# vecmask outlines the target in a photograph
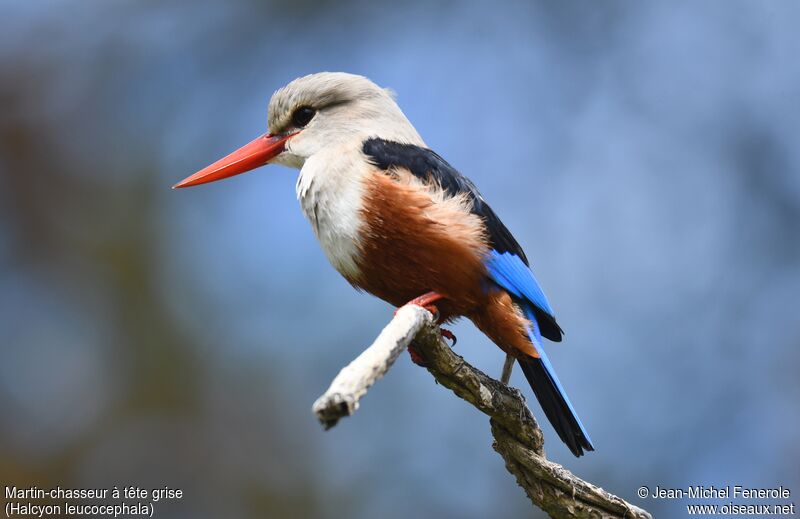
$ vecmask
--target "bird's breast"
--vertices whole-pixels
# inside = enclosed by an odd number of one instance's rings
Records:
[[[364,188],[362,167],[355,159],[349,159],[350,153],[317,154],[307,159],[301,171],[296,188],[302,211],[311,224],[325,254],[332,265],[344,276],[350,279],[360,274],[358,263],[359,248],[358,244],[362,222],[361,218]]]
[[[397,306],[429,291],[436,291],[446,296],[450,302],[440,309],[449,315],[465,315],[485,299],[485,268],[482,261],[488,251],[484,222],[470,211],[470,202],[467,198],[449,196],[438,187],[423,183],[404,170],[382,171],[371,164],[360,154],[340,152],[334,155],[321,156],[315,155],[307,160],[298,179],[297,193],[303,212],[311,224],[329,261],[349,282]]]
[[[424,185],[403,169],[389,172],[374,170],[363,178],[359,241],[358,277],[350,279],[352,283],[397,306],[429,291],[439,292],[449,300],[442,312],[451,315],[464,315],[481,303],[485,295],[484,282],[486,272],[482,260],[488,250],[483,222],[471,212],[469,202],[466,198],[448,196],[439,186]]]

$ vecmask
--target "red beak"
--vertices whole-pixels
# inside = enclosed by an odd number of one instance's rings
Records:
[[[285,150],[285,142],[295,134],[279,135],[264,134],[232,153],[181,181],[173,186],[173,188],[183,188],[216,181],[249,171],[266,164]]]

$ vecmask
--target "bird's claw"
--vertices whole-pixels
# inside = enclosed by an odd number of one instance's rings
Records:
[[[452,348],[456,346],[457,342],[457,337],[449,330],[442,328],[440,328],[440,334],[451,341],[451,345],[449,346]]]

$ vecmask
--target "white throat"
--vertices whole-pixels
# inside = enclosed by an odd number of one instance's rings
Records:
[[[326,256],[335,269],[347,278],[352,279],[358,276],[359,236],[362,222],[361,214],[364,184],[364,177],[369,173],[369,167],[365,160],[359,146],[336,146],[317,153],[306,159],[297,181],[296,190],[303,213],[310,222]]]

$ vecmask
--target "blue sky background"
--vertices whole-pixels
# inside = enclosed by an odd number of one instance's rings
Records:
[[[265,131],[267,101],[274,90],[297,76],[328,69],[363,74],[398,93],[398,102],[428,144],[474,181],[525,248],[566,333],[565,343],[550,346],[550,355],[598,450],[575,460],[544,423],[547,455],[583,477],[663,517],[681,516],[685,502],[639,500],[638,486],[684,487],[697,484],[800,487],[799,328],[797,296],[800,291],[800,127],[799,6],[792,2],[521,2],[496,5],[473,3],[264,2],[51,0],[0,3],[0,420],[0,481],[54,486],[167,485],[185,489],[185,499],[156,506],[160,517],[528,517],[530,505],[493,450],[487,419],[436,384],[405,356],[367,396],[358,415],[323,433],[309,411],[312,402],[391,317],[392,308],[353,289],[328,265],[294,199],[295,172],[275,166],[203,188],[172,192],[170,185]],[[496,377],[503,354],[467,322],[455,326],[459,354]],[[517,372],[511,382],[526,387]]]

